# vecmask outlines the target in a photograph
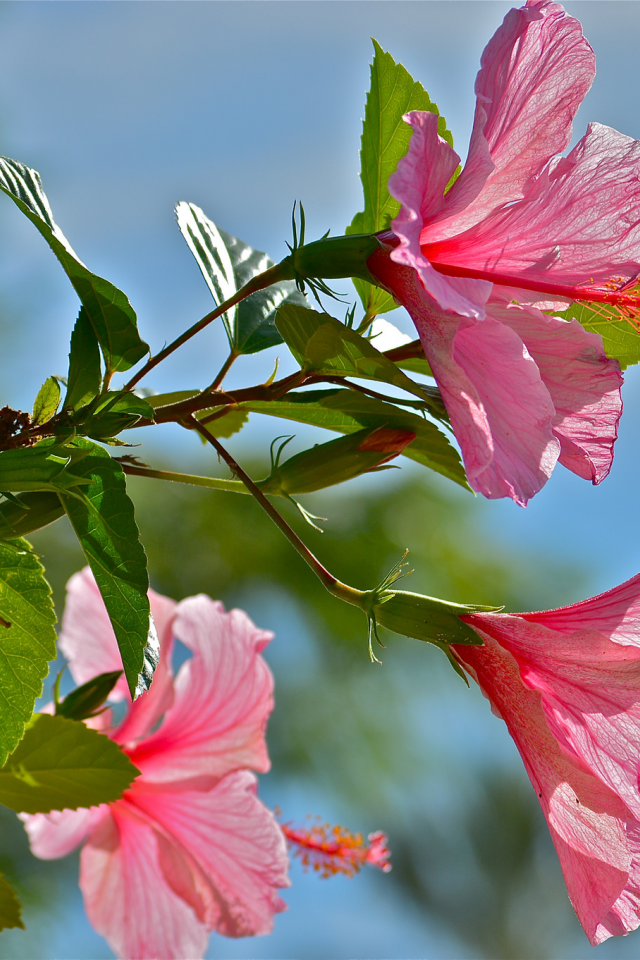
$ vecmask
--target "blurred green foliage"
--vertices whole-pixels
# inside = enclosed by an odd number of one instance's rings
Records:
[[[274,769],[262,785],[266,802],[277,803],[297,786],[318,800],[313,813],[322,813],[326,804],[356,830],[384,829],[390,837],[394,869],[390,876],[375,876],[380,897],[397,900],[399,910],[412,903],[429,924],[447,928],[466,948],[465,957],[537,958],[562,956],[562,944],[579,934],[544,821],[509,736],[476,689],[467,689],[435,647],[382,632],[381,666],[368,661],[365,617],[328,595],[251,498],[131,477],[129,483],[155,589],[178,599],[200,591],[246,609],[259,625],[277,631],[267,655],[276,676],[276,707],[267,735]],[[511,610],[556,606],[577,589],[581,573],[539,556],[511,556],[480,525],[473,499],[409,467],[384,477],[363,477],[346,488],[304,499],[310,511],[328,518],[323,535],[307,527],[291,505],[282,505],[288,519],[331,572],[356,587],[373,587],[408,547],[413,573],[406,588],[460,602],[503,603]],[[31,537],[47,566],[59,614],[68,578],[84,561],[65,519]],[[22,892],[42,882],[22,840],[0,863]],[[498,724],[499,753],[481,738]],[[34,927],[36,904],[25,896],[25,921]],[[45,866],[68,879],[69,865],[62,860]],[[16,944],[33,942],[11,933],[11,957],[17,957]]]

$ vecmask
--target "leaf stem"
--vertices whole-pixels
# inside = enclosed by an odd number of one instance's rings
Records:
[[[327,590],[334,596],[362,609],[365,593],[342,583],[329,572],[312,553],[266,497],[254,482],[238,464],[229,452],[206,429],[194,416],[190,415],[185,418],[185,424],[196,430],[211,444],[233,473],[239,478],[262,508],[281,531],[296,551],[312,570]]]
[[[217,390],[224,379],[228,371],[239,355],[233,348],[211,385],[208,389],[213,390]]]
[[[252,294],[282,280],[294,279],[289,265],[284,261],[253,277],[236,293],[192,326],[147,362],[128,382],[123,389],[130,390],[148,373],[171,354],[208,325],[228,310]]]
[[[229,480],[184,474],[139,467],[119,461],[125,474],[193,485],[243,494],[249,493],[244,483],[238,480]]]

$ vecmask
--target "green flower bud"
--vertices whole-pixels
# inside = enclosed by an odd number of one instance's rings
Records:
[[[496,608],[475,605],[457,604],[410,592],[398,590],[388,594],[379,594],[370,607],[370,615],[375,618],[376,623],[396,633],[439,645],[446,644],[481,644],[482,640],[476,632],[460,618],[464,615],[480,611],[494,610]]]
[[[270,476],[258,484],[263,493],[289,497],[294,494],[307,494],[340,483],[372,470],[384,469],[383,465],[400,454],[415,438],[416,433],[405,430],[380,427],[363,429],[357,432],[313,447],[294,456],[282,464],[278,464],[278,457],[288,440],[281,446],[272,468]]]
[[[377,284],[367,266],[367,261],[374,251],[383,246],[375,235],[363,234],[338,237],[326,237],[317,241],[295,247],[290,255],[281,263],[290,265],[294,278],[298,281],[313,280],[317,278],[328,279],[357,277],[373,284]]]

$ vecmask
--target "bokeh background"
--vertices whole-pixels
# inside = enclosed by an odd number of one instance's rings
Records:
[[[474,109],[473,82],[482,49],[511,4],[500,2],[251,2],[54,2],[0,4],[0,151],[40,170],[56,218],[84,262],[128,292],[144,336],[156,349],[210,309],[209,293],[173,220],[175,201],[194,201],[223,228],[278,259],[286,253],[293,200],[304,201],[310,238],[342,231],[361,204],[357,159],[372,35],[425,85],[445,116],[464,157]],[[543,819],[507,731],[476,689],[467,690],[435,648],[389,636],[381,667],[368,664],[364,619],[327,596],[249,498],[139,481],[131,484],[155,588],[178,598],[200,591],[247,609],[256,622],[278,634],[267,654],[277,680],[277,706],[268,731],[274,770],[261,783],[261,796],[291,821],[313,814],[360,830],[385,829],[393,850],[393,873],[321,880],[293,865],[288,912],[277,918],[273,936],[234,942],[212,935],[210,958],[529,958],[638,957],[640,934],[590,949],[572,912]],[[640,377],[630,370],[613,474],[597,489],[560,468],[528,508],[477,499],[413,465],[362,479],[306,503],[312,511],[328,518],[325,535],[304,532],[311,546],[338,576],[358,586],[372,586],[408,546],[415,573],[407,587],[454,600],[505,603],[508,609],[534,609],[569,603],[613,586],[640,570],[639,515],[635,505],[639,458]],[[28,409],[40,384],[49,374],[63,374],[78,301],[37,231],[5,199],[0,205],[0,324],[3,345],[1,402]],[[20,888],[28,929],[0,935],[2,958],[103,958],[113,954],[87,924],[77,886],[77,856],[46,864],[30,857],[20,823],[7,813],[0,815],[0,866]],[[581,20],[598,57],[598,75],[574,125],[577,138],[594,119],[640,139],[639,3],[606,1],[566,3]],[[209,383],[225,355],[222,331],[214,326],[148,379],[155,390],[186,389]],[[147,462],[199,473],[222,469],[194,437],[169,427],[148,431],[138,452]],[[33,538],[47,565],[61,612],[66,578],[84,562],[62,521]],[[230,446],[258,476],[266,468],[268,444],[284,424],[255,416]],[[237,364],[228,382],[245,385],[267,379],[278,349]],[[302,450],[317,434],[301,426],[293,445]],[[411,321],[398,309],[390,318],[409,333]]]

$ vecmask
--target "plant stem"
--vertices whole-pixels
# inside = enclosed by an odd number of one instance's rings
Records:
[[[287,265],[283,262],[254,277],[230,298],[216,308],[182,334],[166,347],[153,357],[129,380],[123,389],[130,390],[151,370],[177,349],[212,322],[232,307],[253,293],[263,289],[281,280],[293,279],[293,275]]]
[[[233,474],[237,475],[247,489],[284,535],[297,552],[312,570],[327,590],[334,596],[362,609],[362,603],[365,593],[340,582],[322,565],[270,502],[254,482],[237,463],[230,453],[223,447],[215,437],[209,434],[204,426],[190,414],[185,420],[185,424],[198,431],[214,448],[222,459],[226,462]]]
[[[245,484],[237,480],[229,480],[197,476],[139,467],[119,461],[125,474],[130,475],[147,477],[162,480],[187,484],[243,494],[248,494]]]
[[[224,379],[228,371],[239,355],[232,349],[229,355],[211,385],[208,389],[213,390],[217,390]]]

